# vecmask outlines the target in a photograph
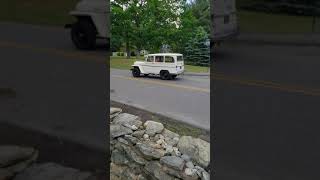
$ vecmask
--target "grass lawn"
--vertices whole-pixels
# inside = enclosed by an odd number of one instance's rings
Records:
[[[119,69],[123,69],[127,70],[131,68],[131,66],[134,62],[135,61],[140,60],[144,60],[141,58],[139,59],[135,58],[127,59],[124,57],[111,57],[110,62],[110,67],[112,68]],[[204,67],[188,65],[185,65],[185,71],[188,72],[203,73],[207,73],[209,71],[208,67]]]
[[[75,7],[75,4],[80,0],[57,0],[51,1],[53,0],[0,0],[0,21],[10,21],[26,23],[31,24],[57,25],[64,25],[64,24],[72,21],[72,17],[67,13]]]
[[[294,16],[280,14],[276,15],[277,14],[270,14],[257,12],[247,11],[240,10],[239,12],[238,10],[238,19],[241,33],[242,32],[249,32],[272,33],[308,33],[312,31],[312,17]]]

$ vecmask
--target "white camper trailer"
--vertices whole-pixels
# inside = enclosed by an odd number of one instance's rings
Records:
[[[230,39],[238,34],[238,28],[236,10],[236,4],[235,0],[211,0],[211,8],[212,6],[211,15],[211,19],[212,23],[211,24],[211,41],[212,45],[218,44],[219,43],[224,40]]]

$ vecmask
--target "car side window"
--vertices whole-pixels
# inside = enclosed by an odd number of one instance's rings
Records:
[[[164,62],[163,59],[164,61],[163,56],[156,56],[155,58],[155,62]]]
[[[165,63],[174,63],[174,58],[171,56],[166,56],[165,59]]]
[[[183,57],[181,56],[177,56],[177,61],[183,61]]]
[[[148,56],[147,61],[148,62],[153,62],[154,60],[154,56]]]

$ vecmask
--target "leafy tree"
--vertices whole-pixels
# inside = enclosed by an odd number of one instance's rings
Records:
[[[126,49],[128,56],[129,59],[130,57],[130,43],[133,37],[133,32],[132,24],[130,18],[130,13],[126,10],[127,5],[128,5],[126,1],[120,0],[116,0],[112,2],[111,3],[111,12],[112,10],[111,17],[111,47],[114,48],[118,48],[119,44],[125,43]]]
[[[193,15],[198,21],[196,25],[197,26],[202,26],[209,35],[210,32],[210,25],[211,21],[210,16],[210,8],[209,4],[210,4],[209,0],[192,0],[190,5],[189,5],[191,9]]]
[[[115,34],[115,38],[121,36],[126,47],[128,55],[132,44],[138,51],[145,49],[151,51],[159,51],[160,47],[164,44],[168,44],[172,43],[172,38],[175,34],[175,32],[179,23],[179,18],[184,0],[131,0],[127,1],[123,0],[114,0],[111,5],[112,11],[112,35]]]
[[[111,46],[112,50],[118,50],[125,47],[129,58],[131,50],[135,50],[137,55],[139,55],[140,50],[146,50],[150,52],[168,51],[179,52],[185,54],[186,60],[194,64],[204,64],[208,62],[208,49],[205,45],[209,31],[210,24],[209,16],[210,18],[209,0],[194,0],[191,4],[184,0],[113,0],[111,6],[111,22],[112,26],[111,31]]]

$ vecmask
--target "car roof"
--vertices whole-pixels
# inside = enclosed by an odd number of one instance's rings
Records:
[[[153,54],[149,54],[145,56],[164,56],[168,55],[175,56],[182,56],[182,54],[176,53],[157,53]]]

